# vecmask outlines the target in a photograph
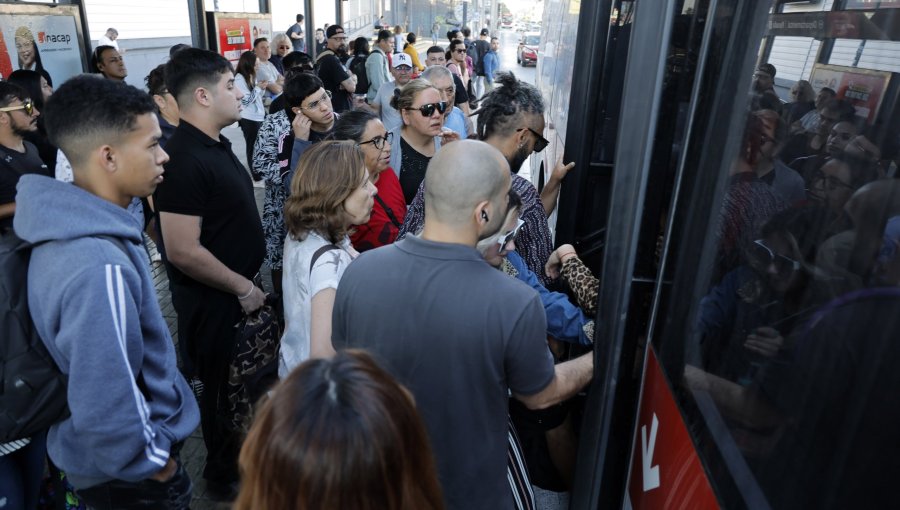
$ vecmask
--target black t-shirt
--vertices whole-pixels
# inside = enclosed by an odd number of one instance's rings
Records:
[[[170,159],[165,168],[164,182],[157,189],[155,198],[158,211],[202,217],[200,243],[228,268],[251,279],[259,270],[265,253],[265,242],[250,175],[233,153],[228,139],[220,135],[220,140],[214,140],[183,119],[166,145]],[[184,274],[174,266],[169,265],[173,284],[196,288],[206,287]]]
[[[40,158],[37,147],[25,140],[25,152],[21,153],[15,150],[0,145],[0,205],[14,203],[17,191],[16,186],[21,176],[27,174],[40,174],[52,177],[52,173]],[[13,216],[6,218],[0,219],[0,233],[12,227]]]
[[[426,170],[431,158],[422,154],[417,151],[403,139],[401,137],[401,166],[399,179],[407,206],[411,203],[417,192],[420,185],[425,178]]]
[[[332,103],[334,111],[340,113],[351,109],[350,95],[341,87],[341,83],[350,77],[350,76],[344,68],[337,56],[329,53],[318,60],[318,75],[324,84],[324,88],[332,93]]]
[[[455,89],[455,105],[462,105],[468,103],[469,99],[467,91],[465,86],[461,79],[458,75],[451,73],[453,77],[454,81]]]

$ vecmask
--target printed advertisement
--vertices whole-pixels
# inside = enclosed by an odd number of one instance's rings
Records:
[[[24,69],[49,72],[53,84],[57,86],[69,78],[83,72],[81,50],[78,40],[75,15],[36,15],[2,14],[0,18],[0,32],[3,36],[0,40],[0,73],[4,79],[14,70]]]
[[[236,15],[223,16],[215,12],[217,31],[218,52],[230,61],[236,65],[242,53],[252,49],[253,41],[261,37],[266,37],[271,43],[272,35],[271,20],[267,18],[253,18]]]
[[[871,123],[875,122],[882,100],[890,79],[890,72],[868,71],[839,66],[827,65],[817,65],[813,70],[810,82],[815,90],[825,87],[835,90],[838,98],[851,102],[856,109],[856,114]]]
[[[252,48],[252,41],[249,20],[245,18],[218,18],[219,53],[236,65],[242,53]]]

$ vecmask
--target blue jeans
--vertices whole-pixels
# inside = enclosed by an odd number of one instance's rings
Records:
[[[190,507],[192,492],[192,483],[183,466],[180,459],[176,459],[178,463],[178,468],[170,480],[163,482],[147,479],[137,482],[128,482],[120,480],[114,480],[84,489],[79,489],[75,491],[88,508],[100,510],[111,510],[115,509],[126,510],[150,509],[159,510],[182,510]]]
[[[24,447],[9,454],[0,457],[0,509],[15,509],[34,510],[37,506],[46,458],[46,432],[31,438],[31,442]]]

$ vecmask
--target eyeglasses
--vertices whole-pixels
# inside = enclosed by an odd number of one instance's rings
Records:
[[[750,255],[752,259],[763,267],[767,268],[771,265],[774,265],[776,270],[779,274],[784,274],[797,271],[801,268],[801,262],[776,253],[764,243],[763,239],[758,239],[753,242]]]
[[[460,48],[462,49],[457,49],[451,50],[455,53],[466,53],[466,49],[464,48]]]
[[[324,94],[317,100],[311,102],[305,107],[302,106],[299,108],[304,109],[313,110],[320,106],[324,101],[330,102],[332,95],[332,91],[326,90]]]
[[[385,147],[385,143],[390,144],[392,140],[393,136],[393,132],[389,132],[382,136],[376,136],[370,140],[358,143],[357,146],[361,146],[367,144],[373,144],[376,149],[381,150]]]
[[[524,221],[520,218],[519,218],[516,225],[513,230],[500,237],[497,242],[501,251],[505,246],[513,240],[516,236],[521,227],[524,225]]]
[[[519,128],[516,132],[528,129],[536,138],[535,144],[533,149],[535,153],[539,153],[545,149],[549,144],[550,142],[544,138],[541,134],[529,127],[525,127],[523,128]]]
[[[826,190],[831,191],[837,190],[839,188],[844,188],[854,190],[855,188],[849,184],[845,183],[836,177],[826,174],[820,170],[817,170],[813,175],[812,182],[822,181]]]
[[[0,112],[8,112],[20,110],[24,109],[26,114],[30,116],[33,114],[34,108],[34,103],[30,100],[26,100],[20,105],[4,107],[0,108]]]
[[[345,41],[349,38],[347,36],[341,35],[335,35],[330,38],[340,41]]]
[[[402,65],[398,67],[394,67],[394,70],[398,72],[409,73],[412,69],[412,68],[408,66]]]
[[[278,49],[291,49],[291,46],[279,46]]]
[[[436,109],[440,114],[444,114],[447,109],[448,103],[444,101],[439,102],[426,104],[419,107],[411,108],[405,108],[410,111],[417,110],[421,113],[423,117],[431,117],[434,113]]]

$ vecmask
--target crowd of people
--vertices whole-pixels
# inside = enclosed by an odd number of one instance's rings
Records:
[[[315,58],[303,52],[301,16],[297,25],[270,41],[258,38],[234,65],[216,52],[179,45],[145,78],[146,92],[125,83],[126,61],[115,45],[99,45],[92,54],[91,71],[52,88],[49,75],[21,69],[0,84],[1,224],[3,241],[30,252],[20,292],[30,307],[24,316],[69,386],[59,395],[68,411],[24,436],[5,437],[0,445],[0,494],[13,508],[37,508],[43,476],[50,470],[53,489],[71,505],[93,508],[188,508],[194,485],[179,454],[185,441],[199,425],[206,449],[205,494],[243,508],[534,508],[534,499],[516,421],[535,421],[529,414],[567,402],[590,381],[593,371],[591,316],[563,294],[546,289],[552,274],[586,271],[571,249],[554,254],[547,221],[562,180],[573,164],[556,166],[545,197],[517,173],[527,157],[544,149],[544,103],[537,89],[487,64],[488,79],[452,32],[449,49],[432,48],[421,66],[413,34],[381,30],[370,53],[362,39],[348,56],[342,26],[328,25]],[[146,246],[154,241],[164,264],[177,317],[178,353],[158,302]],[[255,414],[235,404],[237,394],[264,379],[242,380],[240,374],[270,372],[279,382],[254,393]],[[245,167],[222,130],[237,122],[247,142]],[[584,354],[567,360],[550,349],[548,339],[581,347]],[[569,280],[579,296],[596,295],[596,280]],[[469,96],[477,76],[499,87]],[[265,181],[265,200],[258,211],[252,181]],[[475,62],[491,52],[485,31],[476,50]],[[273,289],[262,289],[261,268],[271,270]],[[275,352],[262,347],[275,331]],[[511,397],[522,409],[511,414]]]
[[[893,422],[895,406],[877,395],[899,383],[891,367],[898,354],[895,341],[898,322],[887,318],[898,305],[900,192],[890,151],[896,151],[884,126],[869,125],[865,113],[827,87],[815,91],[808,82],[798,81],[791,91],[792,102],[782,104],[772,88],[777,69],[767,62],[756,69],[738,157],[733,161],[718,225],[716,257],[708,293],[701,299],[695,322],[698,342],[685,367],[684,381],[691,389],[710,392],[763,491],[780,507],[840,508],[854,505],[861,497],[874,506],[890,503],[885,473],[896,471],[892,454],[873,427]],[[821,490],[822,469],[842,469],[841,481],[831,490]]]

